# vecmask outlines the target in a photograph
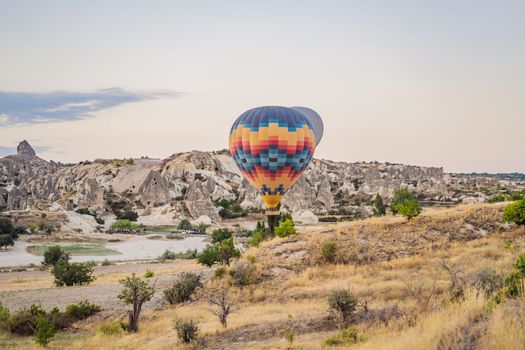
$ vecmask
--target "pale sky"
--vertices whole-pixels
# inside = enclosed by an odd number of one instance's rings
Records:
[[[246,110],[260,105],[305,106],[315,109],[323,118],[326,132],[316,151],[315,157],[346,161],[386,161],[417,165],[442,166],[449,172],[525,172],[525,1],[320,1],[42,1],[0,0],[0,154],[11,154],[19,141],[26,138],[43,158],[67,163],[90,159],[150,156],[163,158],[180,151],[226,149],[229,129],[234,120]]]

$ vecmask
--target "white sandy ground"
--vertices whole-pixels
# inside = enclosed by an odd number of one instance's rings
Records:
[[[149,239],[144,236],[134,236],[125,241],[102,244],[106,247],[118,251],[120,254],[90,256],[88,255],[72,256],[72,261],[102,261],[106,259],[114,261],[144,260],[157,258],[167,249],[176,252],[183,252],[189,249],[195,249],[200,250],[206,247],[205,236],[196,236],[190,237],[180,240],[167,240]],[[21,241],[16,241],[14,247],[9,247],[8,251],[0,250],[0,267],[6,267],[11,266],[26,265],[31,263],[38,264],[42,261],[42,256],[36,256],[29,253],[25,250],[28,246],[40,244]]]

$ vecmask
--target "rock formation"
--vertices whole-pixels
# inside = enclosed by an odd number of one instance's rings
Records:
[[[265,207],[254,188],[242,177],[227,151],[215,152],[194,151],[175,154],[163,160],[147,159],[137,159],[132,162],[125,162],[121,160],[97,160],[68,166],[46,161],[38,157],[27,141],[22,141],[17,148],[18,154],[0,158],[0,211],[38,208],[45,210],[51,206],[60,205],[65,211],[86,207],[102,215],[114,214],[127,209],[137,210],[146,223],[162,219],[162,223],[174,222],[183,216],[192,219],[207,217],[214,221],[220,221],[219,210],[215,202],[223,198],[236,201],[243,209],[260,210]],[[314,216],[339,214],[355,216],[371,215],[371,202],[376,193],[380,193],[388,204],[396,188],[405,187],[415,192],[424,205],[447,205],[463,202],[481,202],[499,191],[516,189],[525,187],[524,182],[485,176],[446,174],[442,168],[413,166],[385,163],[351,163],[314,159],[300,179],[285,196],[282,203],[283,208],[309,221],[315,220]]]

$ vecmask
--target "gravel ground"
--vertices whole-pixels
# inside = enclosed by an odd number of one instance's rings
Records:
[[[57,305],[63,311],[67,305],[84,300],[97,304],[108,310],[123,310],[127,307],[117,298],[122,286],[118,281],[85,286],[61,287],[54,287],[35,289],[13,290],[0,292],[0,301],[12,311],[29,307],[33,303],[39,304],[48,311]],[[194,261],[179,261],[175,263],[158,265],[143,263],[135,264],[129,263],[110,266],[100,266],[95,268],[95,275],[102,276],[128,274],[135,272],[141,274],[148,269],[155,270],[159,268],[173,268],[181,271],[198,269]],[[154,309],[162,305],[163,290],[177,279],[177,273],[159,274],[155,286],[156,292],[154,298],[143,306],[147,309]],[[0,284],[18,279],[25,280],[49,278],[49,271],[24,271],[18,272],[0,273]],[[206,279],[210,274],[210,270],[201,270],[199,271]]]

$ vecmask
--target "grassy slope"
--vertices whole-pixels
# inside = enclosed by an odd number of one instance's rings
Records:
[[[438,348],[515,349],[525,343],[525,337],[520,325],[525,324],[525,302],[508,303],[498,307],[491,313],[484,313],[485,297],[468,288],[464,302],[451,303],[447,293],[450,282],[449,274],[441,267],[443,261],[466,277],[482,268],[492,268],[503,273],[509,272],[514,258],[525,250],[525,238],[521,231],[500,225],[502,204],[462,206],[456,208],[425,211],[423,215],[410,222],[397,218],[381,218],[309,228],[299,235],[285,240],[275,239],[245,253],[255,257],[260,282],[242,289],[232,288],[231,292],[237,303],[234,313],[230,316],[228,330],[223,330],[201,294],[194,303],[145,312],[140,332],[132,335],[105,336],[97,332],[98,326],[112,317],[97,318],[78,325],[81,332],[62,332],[52,344],[55,349],[162,349],[183,348],[177,341],[172,325],[174,316],[192,318],[200,322],[200,334],[208,344],[203,348],[252,349],[285,349],[289,346],[282,335],[289,329],[295,333],[294,349],[338,348],[324,345],[325,339],[337,333],[337,325],[327,312],[326,295],[335,288],[350,288],[362,301],[367,299],[370,312],[367,317],[356,316],[353,322],[364,340],[351,349],[427,349]],[[319,255],[319,244],[326,240],[335,241],[339,248],[337,258],[340,264],[326,264]],[[15,338],[3,335],[0,339],[12,349],[35,349],[31,339]],[[408,290],[409,286],[420,291],[421,297],[430,296],[430,301],[424,305]],[[215,280],[207,283],[206,289],[221,282]],[[503,243],[508,240],[513,241],[510,248]]]

